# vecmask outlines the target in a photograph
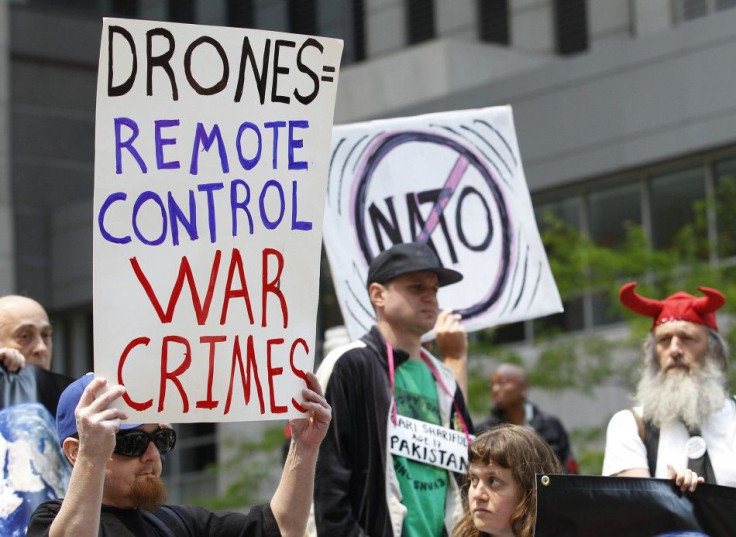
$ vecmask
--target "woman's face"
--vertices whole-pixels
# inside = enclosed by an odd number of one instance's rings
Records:
[[[470,463],[469,469],[470,485],[468,497],[470,511],[476,528],[495,537],[513,537],[511,526],[511,515],[520,501],[522,496],[518,486],[514,480],[510,469],[503,468],[492,462],[488,465]]]

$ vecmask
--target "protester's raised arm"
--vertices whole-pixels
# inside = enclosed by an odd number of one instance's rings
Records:
[[[468,374],[467,370],[468,366],[467,360],[468,342],[466,330],[461,323],[461,315],[454,313],[449,309],[445,309],[438,315],[434,330],[439,353],[444,363],[453,371],[456,381],[467,401]]]
[[[75,415],[79,439],[71,437],[64,440],[63,447],[65,454],[73,466],[68,490],[60,509],[49,530],[49,537],[96,537],[99,532],[100,517],[106,464],[112,454],[115,444],[115,436],[121,425],[121,421],[128,417],[125,413],[111,406],[125,391],[124,387],[117,385],[102,393],[107,383],[105,379],[96,378],[86,387],[75,410]]]
[[[308,417],[290,420],[292,440],[280,482],[269,505],[284,537],[302,537],[305,532],[313,495],[315,468],[320,445],[326,434],[330,423],[332,411],[330,406],[325,399],[316,376],[311,372],[307,374],[307,388],[302,390],[303,401],[299,404],[308,411]]]

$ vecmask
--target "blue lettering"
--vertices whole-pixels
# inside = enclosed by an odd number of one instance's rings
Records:
[[[304,221],[299,221],[297,214],[298,211],[297,202],[298,197],[297,192],[297,188],[298,184],[297,181],[292,181],[292,224],[291,229],[293,230],[308,231],[312,229],[312,222]]]
[[[250,188],[246,182],[240,179],[235,179],[231,184],[230,194],[231,200],[232,237],[238,236],[237,221],[237,217],[236,213],[238,209],[244,211],[248,220],[248,228],[251,235],[254,233],[254,221],[248,206],[250,199]],[[245,198],[242,202],[238,200],[237,189],[242,186],[245,190]]]
[[[273,150],[272,165],[274,170],[277,169],[278,157],[278,129],[287,125],[285,121],[275,121],[264,123],[264,128],[273,128]]]
[[[305,161],[294,161],[294,148],[303,148],[303,139],[299,138],[299,139],[294,138],[294,129],[299,128],[304,129],[309,127],[308,121],[304,120],[289,121],[289,133],[288,156],[288,166],[289,170],[308,170],[308,163]]]
[[[267,181],[264,186],[259,199],[260,216],[266,229],[275,229],[280,223],[283,218],[285,211],[285,201],[283,189],[279,182],[273,179]],[[265,199],[267,192],[270,187],[275,187],[279,196],[280,208],[279,217],[275,220],[269,220],[267,213],[266,215]]]
[[[189,190],[189,218],[187,219],[184,213],[174,199],[171,192],[168,193],[168,204],[169,218],[173,245],[179,245],[179,222],[183,225],[191,240],[198,240],[198,235],[196,217],[196,207],[194,194],[193,190]]]
[[[236,144],[238,152],[238,156],[242,167],[246,170],[250,170],[256,166],[260,159],[262,151],[262,139],[260,131],[255,124],[248,122],[243,122],[239,128],[236,140]],[[251,159],[247,159],[243,154],[242,141],[241,141],[243,133],[248,129],[252,130],[255,132],[257,139],[257,150],[255,156]]]
[[[157,193],[150,191],[145,191],[139,196],[134,205],[132,220],[133,229],[135,234],[143,244],[152,245],[158,245],[162,243],[166,236],[167,232],[167,223],[165,211],[165,207],[160,197]],[[159,206],[161,214],[161,226],[162,230],[160,235],[157,239],[151,240],[147,239],[141,232],[138,226],[138,213],[145,202],[151,200]]]
[[[98,216],[98,223],[101,234],[107,241],[118,244],[128,244],[131,240],[131,236],[117,237],[110,234],[105,227],[104,222],[107,211],[114,202],[119,201],[125,201],[127,197],[126,193],[118,192],[110,195],[103,203]]]
[[[126,148],[138,163],[143,173],[147,173],[147,168],[142,158],[133,145],[134,140],[139,136],[139,129],[137,124],[133,119],[122,117],[114,118],[116,153],[116,174],[122,174],[122,149]],[[126,140],[122,142],[121,129],[123,125],[130,129],[131,133],[130,137]]]
[[[199,147],[202,146],[204,151],[208,151],[211,147],[215,140],[217,140],[221,167],[223,173],[229,173],[229,165],[227,157],[227,153],[224,144],[219,126],[216,123],[212,128],[211,132],[208,135],[204,126],[200,121],[197,125],[194,139],[190,169],[190,175],[197,175],[198,171],[198,167]]]
[[[210,234],[210,239],[212,243],[216,243],[216,226],[214,198],[213,192],[224,188],[224,183],[210,183],[208,184],[204,184],[198,185],[198,190],[201,192],[206,192],[207,197],[208,215],[208,219]]]
[[[158,169],[180,169],[180,164],[178,160],[168,162],[164,161],[163,152],[163,145],[176,145],[176,138],[162,138],[162,129],[179,125],[179,120],[165,120],[157,120],[154,122],[155,136],[155,148],[157,165]]]

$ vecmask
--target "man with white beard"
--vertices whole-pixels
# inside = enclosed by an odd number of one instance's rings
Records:
[[[608,425],[602,475],[630,477],[672,478],[681,489],[693,491],[702,481],[736,487],[736,403],[727,393],[727,372],[728,346],[719,333],[714,312],[725,303],[725,297],[717,290],[704,287],[697,288],[706,296],[696,297],[684,292],[679,292],[661,301],[644,298],[634,291],[635,282],[624,284],[620,291],[621,302],[632,311],[653,318],[652,328],[644,343],[644,360],[642,376],[637,389],[634,408],[620,411],[613,416]]]

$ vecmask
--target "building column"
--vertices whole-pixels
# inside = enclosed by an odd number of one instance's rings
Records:
[[[7,0],[0,0],[0,295],[15,292],[14,214],[12,201],[10,151],[10,39],[9,8]]]

